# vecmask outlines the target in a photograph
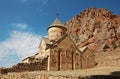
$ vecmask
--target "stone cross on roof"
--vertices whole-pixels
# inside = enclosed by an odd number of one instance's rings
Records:
[[[60,20],[59,21],[58,15],[55,20],[50,26],[64,26]]]
[[[56,18],[52,24],[48,27],[48,29],[52,27],[58,27],[64,29],[66,31],[67,30],[64,26],[64,25],[59,19],[59,14],[56,14]]]
[[[59,14],[57,12],[56,17],[57,18],[59,18]]]

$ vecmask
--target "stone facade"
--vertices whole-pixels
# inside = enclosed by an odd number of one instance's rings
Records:
[[[74,62],[73,58],[75,58],[73,56],[76,50],[74,43],[72,42],[68,36],[64,36],[62,39],[58,40],[56,44],[57,44],[57,46],[53,48],[51,46],[50,51],[50,70],[71,70],[75,68],[73,66]]]
[[[81,67],[82,69],[91,68],[95,66],[96,64],[95,60],[95,56],[93,52],[87,47],[85,47],[84,50],[80,51],[82,52],[81,55],[81,60],[80,58],[81,62]]]
[[[63,38],[65,39],[60,40],[62,41],[56,44],[59,44],[55,47],[50,49],[51,50],[50,53],[50,70],[72,70],[81,69],[90,68],[94,67],[96,63],[95,62],[95,56],[92,51],[88,48],[87,47],[82,50],[82,51],[76,48],[74,42],[67,36],[65,37]]]
[[[33,56],[25,58],[22,62],[21,64],[16,65],[9,69],[8,68],[9,73],[11,71],[21,71],[26,70],[24,71],[39,70],[45,70],[52,71],[69,70],[74,70],[78,69],[93,68],[95,65],[95,59],[93,52],[88,49],[88,47],[83,48],[79,49],[77,47],[71,38],[66,34],[67,28],[60,22],[59,18],[56,18],[54,22],[48,28],[48,39],[47,37],[43,37],[41,40],[39,47],[39,49],[38,53]]]

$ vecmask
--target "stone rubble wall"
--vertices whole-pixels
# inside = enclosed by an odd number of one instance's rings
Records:
[[[46,59],[42,60],[42,62],[28,63],[19,63],[16,65],[10,68],[8,68],[6,69],[8,73],[9,72],[17,72],[30,71],[34,71],[47,70],[47,68],[48,58],[44,58]]]
[[[0,68],[0,74],[6,74],[7,73],[7,69],[3,68]]]
[[[120,77],[118,76],[102,75],[98,75],[86,76],[81,77],[83,76],[73,76],[67,75],[65,76],[61,75],[57,76],[59,75],[48,75],[36,73],[28,73],[30,74],[26,73],[11,73],[7,75],[0,75],[0,79],[120,79]]]

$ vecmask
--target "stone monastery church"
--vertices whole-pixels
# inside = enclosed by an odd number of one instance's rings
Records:
[[[63,70],[74,70],[79,69],[90,68],[94,67],[96,63],[95,62],[95,58],[94,54],[88,47],[78,48],[77,47],[71,38],[67,35],[66,30],[67,32],[67,28],[63,26],[65,25],[63,24],[62,24],[58,17],[57,17],[53,23],[49,26],[47,30],[48,30],[48,39],[47,37],[43,37],[41,40],[39,47],[39,49],[38,53],[33,56],[29,57],[26,58],[22,60],[22,63],[28,63],[43,62],[41,61],[47,58],[47,63],[46,70],[50,71],[53,70],[58,70],[56,71]]]

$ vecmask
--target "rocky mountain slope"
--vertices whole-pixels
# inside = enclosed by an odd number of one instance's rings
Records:
[[[76,16],[72,18],[72,19],[65,23],[65,25],[67,28],[68,29],[67,32],[76,44],[78,47],[78,48],[82,47],[87,46],[92,50],[95,51],[99,52],[97,51],[113,50],[119,47],[120,47],[120,15],[115,15],[113,14],[109,11],[103,8],[92,8],[88,9],[83,11],[83,12]]]

